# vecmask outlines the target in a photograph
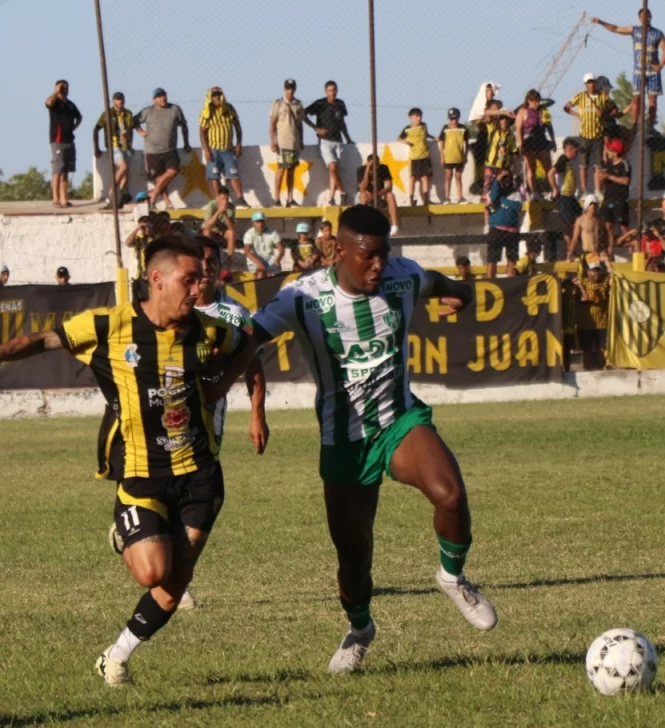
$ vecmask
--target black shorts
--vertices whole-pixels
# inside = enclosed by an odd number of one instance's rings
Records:
[[[465,165],[464,163],[444,163],[444,169],[449,170],[457,171],[461,171],[464,169]]]
[[[170,535],[176,541],[181,541],[185,536],[185,526],[209,533],[223,504],[224,496],[224,483],[220,463],[215,464],[187,475],[156,478],[128,478],[118,485],[114,513],[115,523],[126,547],[150,537]]]
[[[551,144],[544,132],[540,131],[532,134],[524,138],[522,148],[524,154],[533,154],[551,151]]]
[[[581,348],[586,350],[591,349],[605,349],[607,341],[607,329],[588,329],[590,330],[579,329],[578,332],[579,343]]]
[[[431,177],[433,173],[432,167],[431,158],[424,158],[426,159],[412,160],[410,164],[411,176],[417,179],[424,177]]]
[[[603,159],[604,141],[602,137],[597,139],[586,139],[580,136],[580,141],[579,156],[580,160],[579,164],[580,168],[597,167],[601,167]]]
[[[487,262],[497,264],[501,261],[503,248],[505,247],[506,253],[506,259],[510,262],[517,262],[519,255],[519,248],[520,234],[494,228],[490,228],[488,239]]]
[[[615,202],[605,200],[599,211],[600,220],[606,223],[618,224],[624,226],[629,226],[629,218],[630,210],[628,200]]]
[[[180,168],[180,159],[177,150],[172,150],[164,153],[154,154],[145,154],[145,166],[148,179],[152,181],[161,176],[168,170],[174,170],[178,171]]]
[[[572,226],[583,211],[576,197],[560,195],[556,201],[555,206],[559,213],[563,224],[567,226]]]

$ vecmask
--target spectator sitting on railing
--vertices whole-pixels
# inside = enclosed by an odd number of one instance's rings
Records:
[[[422,205],[429,205],[430,185],[432,174],[432,165],[427,140],[435,138],[428,131],[427,125],[422,121],[423,114],[421,109],[414,107],[408,113],[410,124],[403,129],[397,141],[406,144],[409,148],[410,171],[409,190],[410,205],[416,206],[415,193],[416,183],[419,183]]]
[[[439,136],[440,160],[445,172],[445,190],[443,204],[451,203],[451,192],[453,175],[456,183],[457,195],[456,204],[469,204],[463,195],[462,177],[469,151],[469,133],[467,127],[460,123],[460,110],[452,107],[448,112],[448,123],[443,127]]]
[[[204,208],[204,223],[200,233],[205,237],[216,241],[220,246],[220,251],[225,249],[226,255],[231,263],[235,252],[236,246],[235,206],[230,200],[230,194],[228,188],[220,185],[215,199],[210,201]]]
[[[529,240],[527,243],[527,250],[526,255],[519,259],[515,266],[515,270],[514,271],[516,275],[533,276],[537,274],[537,269],[536,262],[542,250],[542,243],[538,240]]]
[[[574,162],[579,152],[579,143],[573,137],[567,137],[563,143],[563,152],[548,173],[548,180],[552,189],[552,197],[563,224],[563,234],[566,246],[566,251],[573,249],[572,242],[575,223],[582,213],[582,209],[576,197],[577,179]]]
[[[629,191],[631,180],[631,164],[624,158],[625,148],[623,142],[617,139],[613,139],[607,144],[606,149],[608,160],[600,174],[600,181],[604,184],[605,192],[603,203],[600,210],[600,218],[604,222],[608,237],[608,250],[610,257],[613,253],[615,242],[615,227],[619,224],[623,235],[629,230]]]
[[[458,271],[457,280],[468,282],[476,280],[476,276],[472,272],[470,259],[466,256],[459,256],[455,263]]]
[[[253,273],[256,279],[260,279],[277,274],[281,271],[281,263],[284,253],[284,246],[278,233],[266,227],[265,214],[259,211],[252,214],[252,227],[246,231],[243,239],[245,255],[247,259],[247,269]]]
[[[487,274],[489,279],[496,278],[497,266],[501,259],[504,247],[507,261],[506,272],[508,276],[512,276],[519,256],[519,235],[521,210],[523,201],[517,184],[511,172],[507,169],[499,170],[490,190],[488,203],[489,207],[489,231],[487,255]]]
[[[603,369],[605,364],[610,288],[610,279],[612,271],[608,257],[602,257],[608,272],[596,256],[589,258],[587,270],[581,277],[573,280],[579,291],[576,310],[579,342],[583,353],[583,365],[585,370],[592,370]]]
[[[10,271],[6,264],[0,267],[0,287],[8,285],[10,275]]]
[[[390,236],[395,237],[399,231],[399,220],[396,199],[392,189],[393,182],[391,172],[387,165],[381,164],[374,161],[374,156],[370,154],[365,165],[360,166],[357,171],[359,203],[370,206],[373,202],[373,167],[377,166],[377,179],[379,188],[377,193],[379,208],[387,208],[391,224]]]
[[[582,215],[578,217],[574,224],[573,235],[567,250],[567,261],[573,261],[578,244],[581,240],[583,254],[587,255],[589,254],[598,255],[601,247],[601,222],[599,218],[599,206],[597,197],[594,195],[586,195],[584,202],[584,210]]]
[[[503,110],[501,102],[495,99],[490,105],[486,113],[486,121],[488,134],[487,149],[487,154],[484,173],[483,188],[483,200],[486,206],[485,215],[485,227],[484,232],[488,234],[490,225],[488,206],[489,194],[494,182],[501,170],[506,170],[512,173],[515,155],[518,151],[517,144],[512,128],[514,113]]]
[[[526,95],[524,103],[518,111],[515,122],[515,132],[520,154],[524,155],[526,170],[526,182],[530,200],[536,200],[541,199],[536,184],[536,169],[539,161],[547,175],[552,167],[551,160],[551,153],[552,147],[556,148],[556,143],[552,126],[543,120],[543,110],[541,106],[542,97],[536,89],[530,89]],[[552,135],[548,140],[548,133]]]
[[[318,249],[310,237],[311,228],[308,222],[299,222],[296,227],[297,240],[293,244],[291,250],[293,261],[293,270],[299,272],[305,272],[313,270],[321,266],[320,254]]]
[[[316,240],[316,244],[320,252],[321,260],[322,265],[327,267],[331,265],[335,262],[335,257],[336,237],[332,235],[332,224],[328,221],[324,220],[321,224],[319,233]]]

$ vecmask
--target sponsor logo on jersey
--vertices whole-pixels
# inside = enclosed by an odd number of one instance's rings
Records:
[[[168,452],[175,451],[192,444],[199,433],[198,428],[193,428],[172,437],[158,437],[156,441],[158,445]]]
[[[228,308],[219,305],[217,314],[217,318],[229,323],[239,328],[245,326],[245,319],[242,315],[235,313]]]
[[[182,430],[188,425],[191,418],[191,410],[186,406],[182,406],[166,411],[162,417],[161,422],[164,428],[168,430]]]
[[[408,279],[396,280],[388,280],[383,283],[383,292],[386,294],[396,295],[399,297],[405,296],[414,290],[414,283],[413,279],[409,278]]]
[[[354,328],[340,321],[335,321],[331,326],[326,327],[326,331],[331,334],[338,334],[346,332],[350,332],[355,330]]]
[[[322,315],[330,311],[335,305],[335,296],[332,294],[327,294],[314,299],[307,300],[304,307],[306,312],[313,310]]]
[[[127,347],[124,354],[124,358],[126,362],[129,367],[136,368],[141,358],[137,351],[137,345],[134,343],[130,343]]]

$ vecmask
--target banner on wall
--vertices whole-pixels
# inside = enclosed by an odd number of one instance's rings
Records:
[[[31,285],[0,287],[0,342],[4,343],[18,335],[27,335],[56,328],[77,313],[88,309],[115,305],[114,283],[99,284],[62,286],[52,285]],[[88,387],[97,386],[90,369],[78,361],[66,351],[58,350],[19,361],[0,364],[0,390],[27,389],[46,389]]]

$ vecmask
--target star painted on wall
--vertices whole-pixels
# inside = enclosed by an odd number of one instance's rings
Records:
[[[393,153],[390,146],[386,145],[380,159],[380,163],[386,165],[390,170],[393,181],[393,185],[402,192],[406,193],[406,189],[401,178],[401,172],[404,168],[409,166],[409,160],[398,160],[394,158]]]
[[[207,199],[213,199],[206,176],[206,166],[204,165],[196,152],[192,152],[187,164],[181,165],[180,172],[185,181],[185,185],[181,194],[182,199],[186,202],[189,195],[193,192],[197,190],[201,191]]]
[[[301,160],[294,171],[294,189],[300,192],[305,198],[307,194],[307,189],[304,180],[304,176],[312,166],[312,163],[307,161]],[[287,174],[283,175],[280,191],[285,193],[287,190]],[[269,169],[276,173],[278,169],[278,163],[268,163]]]

